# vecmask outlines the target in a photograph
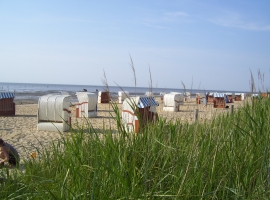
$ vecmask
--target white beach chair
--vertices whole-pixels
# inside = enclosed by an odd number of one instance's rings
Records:
[[[38,107],[37,122],[38,120],[37,128],[38,130],[51,131],[58,131],[62,132],[67,131],[70,129],[71,123],[71,111],[69,110],[70,100],[71,96],[67,95],[60,95],[48,94],[50,95],[41,96],[39,99],[38,103]]]
[[[164,95],[163,104],[163,110],[166,111],[171,111],[175,112],[179,111],[179,106],[184,104],[184,95],[181,93],[169,93]]]
[[[83,92],[76,92],[77,98],[78,98],[79,104],[76,105],[76,117],[85,117],[89,118],[92,117],[96,117],[97,115],[97,96],[95,93]]]
[[[118,91],[118,103],[122,103],[125,99],[129,97],[129,92],[127,91]]]

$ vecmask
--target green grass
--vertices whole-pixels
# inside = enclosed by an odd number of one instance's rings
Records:
[[[0,199],[269,199],[270,175],[269,167],[270,99],[259,99],[251,104],[247,104],[242,108],[236,111],[232,115],[226,114],[215,117],[210,123],[206,122],[190,124],[185,124],[178,122],[168,122],[164,119],[160,119],[157,123],[147,126],[139,134],[126,133],[120,122],[121,118],[116,105],[112,104],[116,116],[115,119],[118,124],[118,134],[114,134],[109,130],[105,130],[101,137],[89,124],[88,133],[82,129],[74,133],[69,137],[65,137],[53,144],[51,149],[43,149],[42,155],[35,159],[25,160],[25,173],[15,169],[11,176],[8,170],[2,170],[0,175],[6,179],[1,182],[1,188]]]

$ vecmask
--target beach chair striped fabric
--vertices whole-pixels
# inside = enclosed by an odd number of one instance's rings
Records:
[[[214,93],[214,98],[224,98],[225,94],[223,93]]]
[[[138,106],[139,108],[143,108],[153,106],[159,106],[158,104],[153,97],[140,97],[138,102]]]
[[[9,98],[14,99],[14,93],[8,92],[0,92],[0,99],[4,99]]]

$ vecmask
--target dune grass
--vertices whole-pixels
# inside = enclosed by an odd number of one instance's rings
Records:
[[[269,99],[258,98],[232,114],[225,114],[217,116],[210,122],[203,122],[191,124],[167,121],[163,119],[142,129],[138,134],[127,133],[122,126],[119,110],[116,105],[112,104],[119,133],[113,134],[111,130],[104,130],[104,134],[97,134],[90,123],[86,133],[83,128],[76,132],[72,133],[70,137],[64,137],[56,143],[52,143],[52,148],[43,150],[36,159],[25,160],[25,169],[24,174],[19,170],[10,174],[8,169],[1,171],[1,188],[0,199],[269,199],[270,175],[269,167],[270,103]]]

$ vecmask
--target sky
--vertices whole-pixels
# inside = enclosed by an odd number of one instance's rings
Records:
[[[264,0],[168,0],[139,0],[133,1],[125,0],[105,1],[75,0],[53,0],[39,1],[29,0],[19,1],[11,0],[9,1],[0,1],[0,82],[62,84],[89,85],[103,85],[105,79],[109,86],[128,86],[162,88],[189,88],[209,90],[242,91],[251,91],[252,76],[257,90],[270,90],[270,0]]]

